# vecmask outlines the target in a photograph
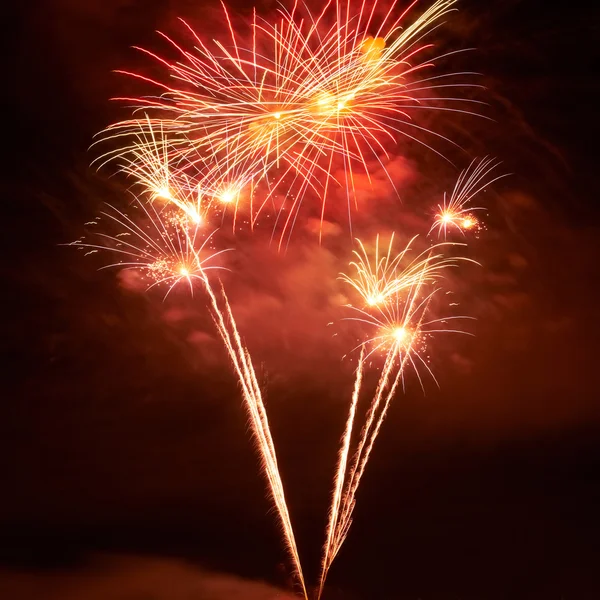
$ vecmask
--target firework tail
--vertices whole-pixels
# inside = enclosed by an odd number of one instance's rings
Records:
[[[342,493],[343,485],[345,481],[345,467],[348,461],[349,445],[362,376],[357,374],[355,390],[352,401],[344,439],[349,444],[343,448],[344,458],[343,472],[341,459],[336,474],[336,488],[332,506],[327,538],[325,547],[317,599],[321,597],[326,578],[330,567],[346,539],[352,520],[352,514],[356,503],[355,496],[375,442],[392,400],[395,395],[404,371],[408,356],[403,359],[394,377],[393,370],[396,357],[395,353],[389,353],[367,418],[367,423],[363,429],[346,487],[346,491]],[[378,411],[383,398],[383,408]],[[385,392],[393,378],[389,391]]]
[[[305,599],[308,598],[298,551],[286,501],[272,437],[266,412],[256,374],[248,351],[243,345],[225,292],[221,288],[221,294],[225,307],[223,311],[206,275],[203,282],[211,302],[212,316],[241,385],[243,398],[250,420],[252,432],[256,441],[274,504],[277,510],[289,553],[295,570],[295,574]]]
[[[340,509],[352,434],[357,405],[361,387],[364,364],[364,346],[361,353],[356,372],[356,378],[349,412],[338,460],[335,483],[326,534],[326,542],[322,562],[322,568],[317,595],[320,599],[329,567],[334,559],[336,552],[339,547],[335,542]]]

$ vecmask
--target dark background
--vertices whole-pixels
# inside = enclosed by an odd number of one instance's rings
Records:
[[[180,294],[163,304],[159,295],[137,293],[63,244],[76,238],[103,201],[118,199],[123,185],[89,168],[91,136],[124,113],[108,98],[128,93],[133,84],[110,70],[144,64],[130,46],[156,47],[155,28],[177,33],[176,15],[208,24],[218,8],[180,0],[53,1],[31,2],[9,25],[5,35],[15,46],[5,78],[4,138],[2,399],[0,403],[0,557],[5,598],[93,598],[93,579],[77,591],[68,582],[102,555],[156,556],[160,564],[183,558],[205,568],[288,586],[285,558],[249,437],[239,393],[199,300]],[[484,268],[471,271],[462,289],[467,313],[478,318],[476,338],[440,343],[434,363],[441,390],[428,381],[425,395],[413,381],[392,408],[364,480],[351,533],[330,573],[328,597],[365,599],[590,599],[600,597],[600,403],[598,399],[598,273],[597,82],[591,68],[597,62],[598,14],[590,8],[513,0],[500,3],[465,1],[440,35],[442,45],[478,48],[457,59],[457,67],[481,72],[492,122],[456,117],[452,126],[470,156],[497,155],[512,174],[490,198],[489,227],[473,245]],[[349,238],[321,248],[300,230],[296,249],[283,256],[265,249],[259,257],[268,276],[286,283],[266,293],[258,276],[231,289],[243,332],[260,366],[287,492],[308,579],[316,578],[332,469],[351,386],[351,366],[342,362],[325,323],[340,316],[330,307],[322,311],[314,278],[339,272],[337,260],[347,261]],[[433,188],[438,196],[457,173],[433,155],[408,146],[404,195],[418,203]],[[123,565],[116,559],[115,590],[104,597],[164,598],[159,588],[145,596],[126,595],[117,585]],[[47,573],[62,579],[72,595],[48,596]],[[156,567],[140,559],[141,580]],[[243,260],[257,258],[240,243]]]

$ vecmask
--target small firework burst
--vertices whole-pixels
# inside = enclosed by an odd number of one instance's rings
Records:
[[[492,171],[501,164],[490,158],[479,159],[474,159],[466,170],[462,171],[449,198],[444,192],[444,202],[438,206],[438,211],[434,218],[430,233],[437,231],[439,237],[447,237],[451,230],[460,231],[463,235],[467,232],[478,232],[483,225],[473,212],[483,210],[482,208],[469,206],[472,199],[495,181],[508,175],[504,174],[491,177]]]
[[[93,223],[106,222],[108,231],[102,231],[95,227],[90,240],[85,237],[70,243],[75,246],[93,251],[106,251],[116,257],[116,261],[102,267],[137,271],[147,280],[149,289],[158,286],[167,288],[165,299],[178,284],[185,282],[193,294],[193,281],[205,280],[207,271],[225,268],[215,263],[215,259],[227,250],[215,250],[213,246],[214,231],[206,233],[195,220],[171,207],[166,207],[159,211],[153,203],[146,203],[138,199],[132,204],[128,215],[110,204]]]

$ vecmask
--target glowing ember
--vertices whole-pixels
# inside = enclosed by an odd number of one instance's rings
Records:
[[[224,203],[229,203],[233,202],[236,196],[235,192],[231,190],[227,190],[220,195],[220,200]]]
[[[408,336],[408,334],[405,328],[403,327],[399,327],[394,330],[393,335],[397,342],[401,342],[405,340]]]
[[[164,198],[162,199],[170,200],[172,197],[171,193],[169,189],[165,187],[164,187],[157,190],[155,195],[159,198]]]

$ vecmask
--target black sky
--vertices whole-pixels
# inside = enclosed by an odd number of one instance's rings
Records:
[[[10,34],[15,44],[4,115],[8,155],[3,190],[3,391],[0,403],[0,564],[0,585],[27,600],[41,598],[45,584],[15,585],[17,571],[33,583],[41,572],[75,577],[97,555],[152,555],[163,561],[185,559],[202,567],[286,586],[285,558],[261,480],[236,386],[200,301],[179,293],[164,304],[160,295],[140,294],[63,244],[76,238],[103,201],[116,201],[123,186],[89,168],[92,135],[123,114],[108,98],[129,92],[131,83],[110,70],[143,64],[130,45],[157,45],[154,29],[177,31],[175,16],[210,22],[216,8],[182,0],[40,1],[22,10]],[[596,162],[598,82],[591,67],[598,62],[598,15],[589,8],[512,0],[494,5],[470,0],[439,34],[442,45],[477,48],[458,59],[458,67],[481,72],[492,122],[462,118],[441,125],[460,140],[470,156],[497,155],[512,175],[489,193],[489,227],[471,247],[484,267],[470,269],[456,287],[466,313],[477,317],[476,338],[440,341],[433,364],[442,389],[429,380],[425,395],[414,381],[392,407],[359,495],[355,523],[330,576],[330,599],[591,599],[600,597],[600,409],[597,360],[598,320],[599,190]],[[309,579],[315,580],[333,464],[351,383],[351,363],[338,361],[342,351],[326,323],[338,319],[335,278],[351,247],[346,229],[322,246],[305,230],[286,256],[241,242],[234,263],[248,277],[227,280],[240,326],[261,371],[291,509]],[[394,165],[402,183],[402,207],[383,197],[379,209],[358,217],[355,226],[370,234],[392,218],[398,226],[426,218],[419,204],[429,194],[442,194],[457,173],[435,157],[409,146]],[[142,561],[141,574],[155,568]]]

